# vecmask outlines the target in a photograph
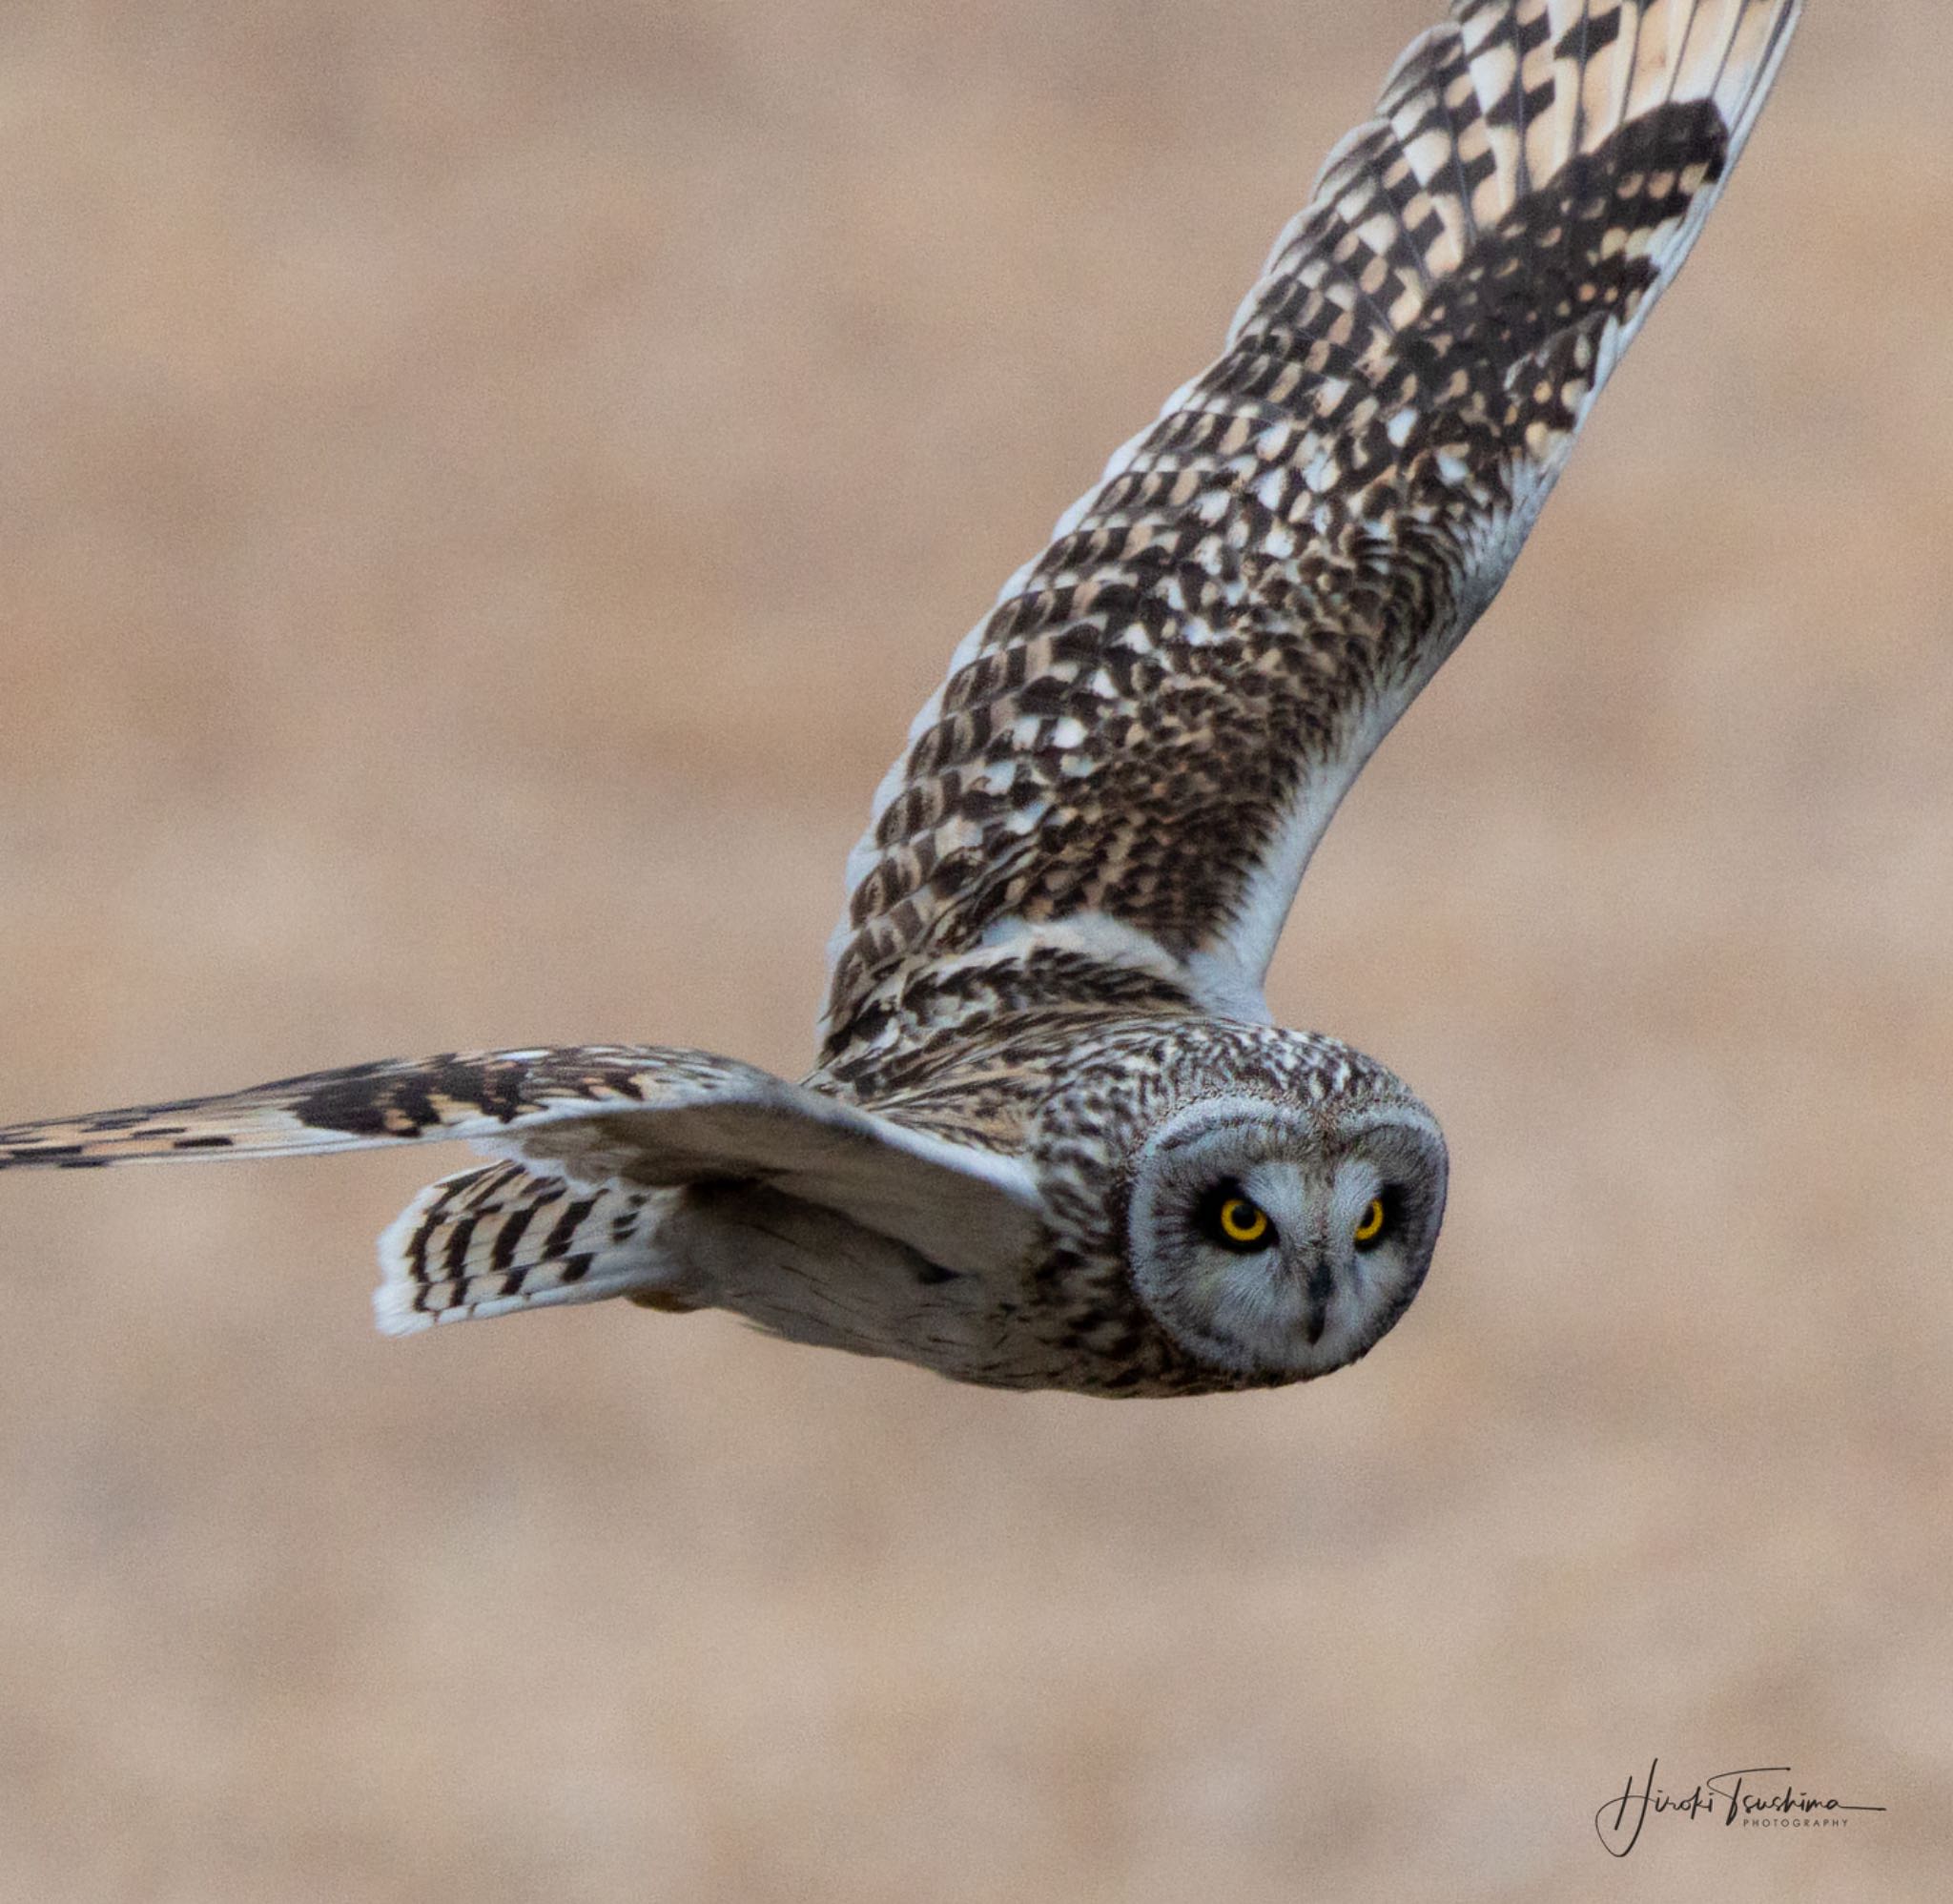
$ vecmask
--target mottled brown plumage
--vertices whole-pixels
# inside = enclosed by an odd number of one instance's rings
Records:
[[[1486,1],[1414,44],[1386,85],[1376,117],[1343,142],[1240,312],[1225,350],[1112,465],[959,651],[946,684],[922,714],[857,854],[828,1009],[831,1048],[847,1044],[858,1015],[909,961],[968,950],[999,925],[1097,915],[1143,934],[1175,960],[1199,962],[1217,1005],[1254,997],[1312,844],[1363,761],[1494,594],[1614,360],[1685,253],[1722,183],[1792,25],[1794,9],[1768,1],[1580,8]]]
[[[1448,1169],[1436,1121],[1387,1070],[1329,1038],[1269,1027],[1261,984],[1312,847],[1368,755],[1497,591],[1613,366],[1686,256],[1749,133],[1795,26],[1797,0],[1463,0],[1397,63],[1372,117],[1339,145],[1236,317],[1223,355],[1115,459],[961,646],[882,788],[850,870],[817,1068],[798,1086],[712,1054],[640,1046],[466,1054],[330,1073],[225,1096],[0,1131],[0,1167],[299,1152],[462,1136],[497,1159],[429,1186],[383,1238],[380,1319],[388,1329],[617,1294],[660,1309],[726,1306],[790,1339],[909,1359],[965,1381],[1116,1395],[1192,1392],[1301,1380],[1364,1354],[1413,1299],[1435,1246]]]

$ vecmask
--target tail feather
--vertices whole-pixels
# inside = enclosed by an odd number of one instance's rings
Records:
[[[386,1335],[407,1335],[440,1322],[489,1318],[527,1308],[635,1295],[685,1307],[672,1282],[679,1272],[654,1248],[655,1232],[676,1193],[620,1188],[593,1189],[515,1160],[480,1166],[442,1178],[424,1189],[382,1235],[380,1244],[380,1283],[375,1294],[376,1323]]]

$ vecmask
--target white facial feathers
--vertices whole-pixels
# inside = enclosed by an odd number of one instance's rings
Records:
[[[1146,1143],[1137,1165],[1129,1224],[1129,1248],[1135,1290],[1158,1322],[1187,1351],[1246,1377],[1292,1380],[1326,1373],[1366,1353],[1409,1304],[1429,1266],[1443,1211],[1447,1160],[1442,1136],[1429,1112],[1407,1095],[1302,1110],[1244,1096],[1204,1100],[1171,1117]]]

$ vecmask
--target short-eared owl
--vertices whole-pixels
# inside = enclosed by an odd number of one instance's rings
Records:
[[[799,1085],[708,1054],[643,1045],[517,1051],[358,1066],[220,1096],[0,1130],[0,1165],[88,1166],[465,1139],[493,1159],[428,1187],[383,1236],[377,1316],[386,1331],[615,1295],[666,1310],[725,1306],[789,1339],[905,1359],[971,1382],[1126,1395],[1236,1389],[1314,1377],[1362,1356],[1411,1302],[1429,1265],[1446,1197],[1447,1151],[1434,1117],[1388,1070],[1328,1037],[1270,1025],[1262,982],[1311,849],[1367,758],[1496,593],[1613,367],[1688,253],[1728,177],[1791,38],[1799,0],[1460,0],[1396,64],[1373,115],[1340,143],[1239,311],[1222,354],[1121,450],[961,645],[882,788],[850,866],[817,1064]]]

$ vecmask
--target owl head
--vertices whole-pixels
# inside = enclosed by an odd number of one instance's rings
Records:
[[[1136,1147],[1126,1214],[1126,1254],[1135,1293],[1155,1322],[1189,1356],[1246,1382],[1296,1381],[1326,1373],[1362,1356],[1388,1330],[1418,1292],[1431,1259],[1445,1204],[1448,1151],[1434,1116],[1395,1076],[1343,1047],[1295,1034],[1268,1033],[1308,1062],[1300,1067],[1257,1065],[1244,1080],[1207,1080],[1200,1094],[1166,1110]]]

